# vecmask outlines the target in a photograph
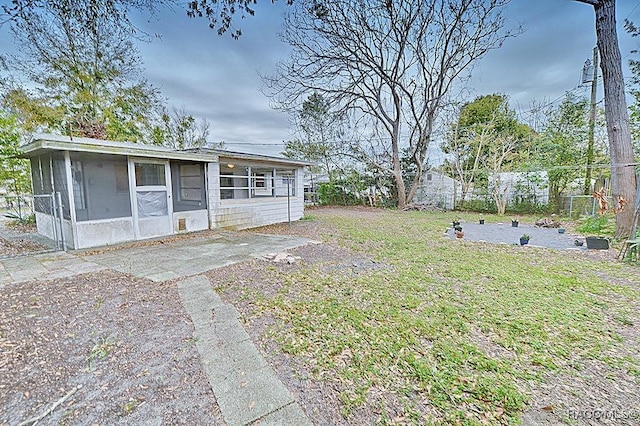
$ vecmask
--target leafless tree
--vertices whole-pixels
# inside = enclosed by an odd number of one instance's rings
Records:
[[[292,107],[314,90],[344,111],[351,110],[365,117],[372,117],[383,131],[386,141],[383,147],[390,154],[386,163],[370,161],[370,166],[381,169],[393,177],[397,187],[398,205],[403,206],[412,199],[420,183],[423,166],[438,114],[458,81],[470,70],[474,63],[492,49],[500,47],[505,39],[515,33],[504,30],[503,8],[510,0],[339,0],[333,1],[297,0],[285,20],[282,37],[293,49],[289,59],[279,65],[274,75],[266,78],[267,93],[279,101],[279,106]],[[415,171],[407,187],[404,180],[401,153],[405,149]]]
[[[615,0],[575,0],[593,6],[595,11],[595,19],[598,49],[600,54],[604,85],[605,99],[605,108],[611,163],[613,207],[619,209],[618,201],[620,197],[627,202],[627,207],[617,214],[616,238],[628,238],[632,230],[634,218],[634,209],[636,193],[636,180],[633,151],[622,69],[622,63],[617,34],[617,28],[615,16]]]
[[[490,142],[489,153],[487,164],[490,175],[490,180],[491,194],[496,205],[497,211],[500,216],[505,214],[508,199],[507,194],[510,182],[502,182],[501,175],[506,163],[511,160],[518,145],[518,140],[510,135],[499,135]]]

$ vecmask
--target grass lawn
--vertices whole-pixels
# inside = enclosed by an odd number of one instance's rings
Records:
[[[375,423],[458,424],[520,424],[523,412],[530,407],[532,391],[551,377],[578,375],[585,363],[594,361],[629,377],[640,389],[640,358],[637,350],[625,350],[631,340],[637,342],[640,311],[640,277],[637,267],[570,252],[449,240],[441,235],[455,214],[384,211],[343,214],[321,210],[311,211],[308,219],[319,224],[324,241],[374,261],[354,274],[353,268],[333,268],[330,261],[306,262],[288,270],[272,267],[267,273],[280,284],[275,291],[243,290],[258,314],[268,314],[276,319],[269,333],[285,353],[303,363],[315,380],[333,380],[339,384],[342,415],[348,420],[353,413],[364,408],[375,412]],[[234,284],[230,282],[217,288],[224,293]],[[476,221],[478,215],[461,215],[469,221]]]

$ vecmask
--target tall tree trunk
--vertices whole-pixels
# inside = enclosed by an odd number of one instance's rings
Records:
[[[627,207],[616,216],[616,238],[628,238],[632,230],[634,218],[633,206],[635,205],[636,185],[636,178],[634,166],[634,155],[632,147],[627,105],[625,95],[621,56],[618,43],[615,14],[615,0],[577,0],[577,1],[593,5],[595,10],[597,43],[601,59],[601,67],[603,75],[605,99],[605,110],[611,163],[613,206],[618,207],[617,198],[622,196],[627,202]]]

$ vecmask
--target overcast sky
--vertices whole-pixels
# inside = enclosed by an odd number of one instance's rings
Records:
[[[180,108],[197,117],[206,117],[211,124],[211,141],[226,141],[230,148],[248,151],[277,153],[282,145],[268,146],[292,138],[288,115],[270,109],[269,99],[262,94],[259,73],[269,74],[278,60],[285,59],[288,49],[276,36],[282,24],[282,15],[287,8],[282,0],[273,5],[268,1],[260,0],[254,17],[234,20],[234,25],[242,29],[243,36],[235,41],[228,35],[218,36],[216,32],[208,28],[206,20],[186,18],[185,9],[163,10],[149,22],[141,21],[139,26],[162,37],[148,43],[138,43],[147,79],[161,90],[169,105]],[[523,25],[525,32],[518,37],[507,40],[503,48],[490,52],[474,70],[469,100],[478,95],[500,92],[509,95],[513,107],[522,111],[529,109],[532,100],[551,102],[578,86],[584,61],[591,57],[596,41],[593,7],[570,0],[513,0],[507,10],[508,26]],[[640,40],[631,38],[622,27],[625,17],[640,22],[640,2],[636,0],[617,0],[618,32],[627,75],[630,51],[640,45]],[[578,94],[589,94],[586,87],[576,89]],[[1,42],[8,40],[5,34],[0,34]],[[603,93],[600,87],[599,100]]]

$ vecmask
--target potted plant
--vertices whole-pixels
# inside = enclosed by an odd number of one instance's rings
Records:
[[[609,241],[607,238],[603,237],[588,236],[584,239],[586,240],[586,244],[588,249],[594,249],[605,250],[609,249]]]
[[[483,216],[480,216],[479,220],[479,224],[482,225],[485,223],[485,220]]]
[[[528,244],[530,239],[530,235],[526,234],[523,234],[520,238],[520,245],[526,245]]]
[[[518,227],[519,225],[519,219],[515,218],[514,217],[511,221],[512,227]]]
[[[458,218],[454,218],[452,222],[452,226],[455,230],[456,227],[461,225],[460,219]]]
[[[559,234],[564,234],[566,230],[564,230],[566,229],[561,227],[557,229]]]
[[[454,226],[454,231],[457,238],[463,238],[464,234],[462,227],[458,224],[459,225]]]

